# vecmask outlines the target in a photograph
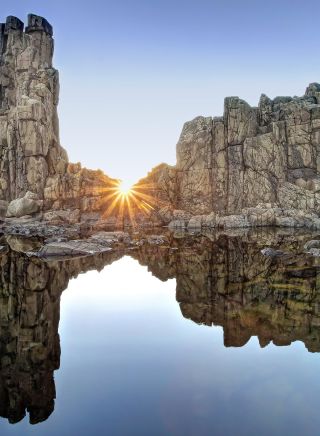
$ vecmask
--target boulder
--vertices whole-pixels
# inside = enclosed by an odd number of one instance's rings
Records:
[[[262,248],[261,252],[264,256],[271,257],[281,257],[285,255],[285,253],[283,251],[274,249],[270,247],[267,247],[263,249]]]
[[[44,246],[36,253],[38,257],[45,258],[54,258],[67,257],[84,256],[93,255],[109,251],[112,249],[107,246],[92,241],[86,240],[71,240],[69,241],[53,242],[49,243]]]
[[[36,239],[29,238],[12,235],[8,235],[6,238],[6,241],[10,248],[12,250],[16,252],[25,253],[39,249],[42,245],[40,241]]]
[[[304,250],[308,251],[308,252],[312,249],[320,249],[320,240],[311,240],[307,242],[306,242],[304,246]]]
[[[40,211],[40,204],[35,194],[31,192],[27,192],[24,197],[16,199],[10,202],[7,211],[7,217],[14,217],[18,218],[27,215],[32,215]]]

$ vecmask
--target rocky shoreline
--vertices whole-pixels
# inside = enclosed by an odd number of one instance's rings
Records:
[[[30,257],[36,257],[47,261],[60,259],[64,260],[75,257],[90,257],[109,252],[120,253],[128,253],[143,246],[157,246],[161,249],[177,250],[180,240],[189,241],[190,246],[200,240],[216,241],[222,238],[240,238],[245,241],[250,241],[260,246],[260,251],[263,256],[274,258],[289,257],[293,259],[297,257],[313,258],[320,257],[320,232],[302,229],[267,227],[254,228],[204,229],[195,230],[180,228],[173,229],[167,228],[158,228],[138,230],[118,231],[95,230],[85,231],[78,226],[58,227],[44,225],[41,229],[38,224],[34,227],[19,225],[1,229],[0,246],[0,254],[11,250]],[[289,251],[286,246],[290,246]]]

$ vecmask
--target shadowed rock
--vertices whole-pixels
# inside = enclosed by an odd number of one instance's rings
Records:
[[[15,251],[3,250],[0,259],[0,414],[13,423],[23,419],[28,411],[31,424],[35,424],[48,418],[53,411],[56,394],[53,374],[60,366],[60,344],[58,332],[61,293],[67,288],[69,280],[81,273],[92,269],[99,270],[126,254],[130,255],[148,268],[159,280],[176,279],[176,298],[183,316],[197,323],[210,326],[219,325],[223,327],[225,346],[244,346],[252,336],[257,336],[262,347],[272,342],[278,346],[288,345],[297,340],[302,341],[310,352],[320,352],[320,320],[319,263],[317,259],[303,252],[306,241],[315,239],[316,235],[289,231],[277,232],[271,230],[233,235],[217,232],[196,237],[185,234],[146,235],[135,240],[135,249],[119,249],[94,255],[59,261],[53,258],[46,261],[36,257],[28,258],[20,251],[39,248],[39,240],[20,240],[17,236],[8,238],[8,242]],[[129,239],[127,234],[102,232],[91,239],[91,243],[106,246],[121,240],[125,243]],[[272,258],[265,256],[260,252],[267,246],[292,255]],[[2,238],[1,244],[7,242]]]
[[[23,419],[28,411],[30,423],[35,424],[47,419],[54,410],[54,402],[56,395],[53,372],[59,368],[60,362],[60,341],[58,331],[60,312],[60,299],[62,291],[66,288],[70,279],[85,271],[92,269],[100,270],[106,265],[121,257],[121,253],[110,253],[60,262],[56,261],[47,263],[35,258],[30,259],[23,255],[11,251],[0,256],[0,412],[0,416],[8,419],[10,423],[15,423]]]
[[[223,327],[225,346],[244,346],[252,336],[257,336],[262,347],[272,342],[276,345],[288,345],[297,340],[302,341],[310,352],[320,352],[320,302],[319,283],[320,265],[317,259],[303,253],[306,240],[310,239],[310,235],[298,237],[292,233],[270,232],[245,233],[241,236],[227,236],[220,233],[211,233],[212,241],[207,237],[188,237],[172,240],[170,248],[147,245],[140,246],[132,255],[149,268],[154,275],[162,280],[176,278],[176,298],[179,303],[183,316],[203,325],[219,325]],[[263,248],[272,244],[274,253],[286,253],[286,255],[268,257],[262,254]]]

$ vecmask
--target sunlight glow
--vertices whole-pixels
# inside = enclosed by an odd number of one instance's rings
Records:
[[[114,220],[113,224],[118,230],[122,229],[127,225],[131,225],[134,229],[137,225],[137,218],[144,216],[149,216],[155,210],[155,206],[160,207],[166,207],[166,202],[161,200],[158,196],[154,196],[155,190],[153,183],[146,183],[142,180],[133,185],[117,180],[113,180],[111,184],[105,188],[99,189],[100,199],[100,208],[104,210],[103,219],[109,219]]]
[[[122,180],[118,186],[118,189],[119,193],[123,196],[127,196],[131,193],[132,189],[132,186],[127,183],[123,181]]]

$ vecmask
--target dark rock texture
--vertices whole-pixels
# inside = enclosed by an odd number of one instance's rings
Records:
[[[54,258],[49,261],[36,257],[28,257],[24,253],[39,250],[42,244],[39,240],[14,236],[1,239],[0,268],[0,414],[12,423],[20,421],[28,411],[31,424],[35,424],[48,418],[53,411],[56,394],[53,374],[60,366],[60,343],[58,329],[60,314],[60,298],[70,279],[87,270],[99,270],[126,255],[130,255],[148,268],[161,281],[176,277],[176,298],[183,316],[199,324],[223,326],[225,346],[244,346],[252,336],[257,336],[262,347],[272,342],[277,345],[288,345],[294,341],[302,341],[310,352],[320,352],[319,273],[319,259],[302,252],[307,248],[316,244],[315,234],[300,234],[293,230],[239,231],[238,235],[218,232],[196,237],[186,234],[146,235],[130,239],[126,233],[102,233],[91,237],[91,243],[107,247],[122,241],[123,246],[89,256],[58,260]],[[260,252],[267,246],[286,255],[266,257]],[[62,241],[60,247],[65,248]]]
[[[60,341],[58,331],[58,327],[60,315],[60,299],[62,291],[67,287],[69,279],[91,269],[100,269],[122,256],[121,252],[106,253],[94,256],[79,258],[62,262],[58,261],[47,263],[35,258],[31,259],[15,251],[0,254],[0,261],[0,416],[8,419],[10,423],[15,423],[23,419],[28,411],[30,423],[34,424],[46,420],[54,410],[54,402],[56,395],[53,372],[59,368],[60,362]],[[19,240],[17,239],[13,248],[17,248]],[[25,241],[20,241],[21,246]]]

